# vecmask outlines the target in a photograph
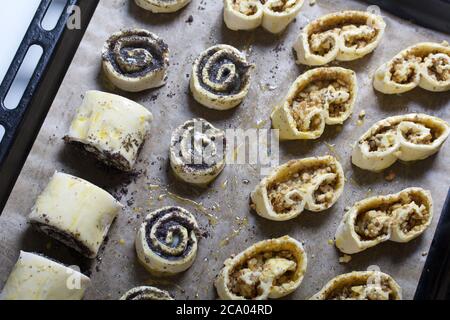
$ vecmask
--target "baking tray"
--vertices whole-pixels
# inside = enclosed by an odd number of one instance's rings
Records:
[[[304,281],[297,291],[286,298],[307,299],[333,277],[341,273],[377,266],[394,277],[401,284],[406,300],[413,297],[439,217],[450,181],[450,150],[447,143],[437,155],[420,162],[404,164],[398,163],[391,167],[397,176],[393,182],[385,181],[383,173],[377,174],[357,169],[350,162],[351,144],[376,121],[388,116],[410,112],[425,112],[450,121],[450,93],[432,93],[418,89],[407,94],[390,96],[377,93],[372,89],[371,80],[375,69],[404,48],[419,41],[449,41],[448,35],[423,28],[383,12],[387,25],[386,35],[374,53],[354,62],[333,63],[356,71],[360,89],[353,117],[346,121],[339,133],[332,125],[318,141],[295,141],[280,143],[280,163],[302,157],[331,154],[341,160],[347,180],[345,192],[333,208],[318,214],[306,212],[290,222],[270,222],[249,211],[248,195],[261,178],[259,166],[253,165],[230,165],[208,189],[193,188],[174,179],[168,165],[168,150],[171,132],[188,118],[203,117],[219,128],[270,128],[269,116],[272,109],[285,95],[290,85],[306,68],[295,65],[291,48],[300,28],[313,19],[330,12],[347,9],[366,10],[367,4],[361,2],[318,0],[313,7],[306,2],[295,22],[282,35],[272,35],[262,30],[251,32],[232,32],[223,25],[221,1],[193,0],[191,4],[176,14],[158,15],[148,13],[137,7],[133,1],[105,0],[101,1],[14,188],[0,221],[0,284],[5,281],[21,249],[40,252],[68,264],[75,264],[92,277],[93,286],[86,294],[86,299],[116,299],[124,292],[135,285],[150,284],[169,290],[179,299],[216,299],[213,281],[225,259],[259,240],[288,234],[304,242],[308,255],[308,268]],[[55,169],[64,171],[88,180],[112,192],[127,207],[114,223],[99,258],[92,261],[88,260],[29,227],[26,218],[37,196],[45,186]],[[155,116],[150,138],[143,147],[135,175],[126,175],[104,167],[90,157],[63,143],[61,139],[67,132],[70,122],[86,90],[96,89],[120,94],[145,105]],[[431,189],[435,204],[435,217],[431,226],[422,236],[406,244],[386,243],[356,255],[346,264],[339,264],[340,253],[327,242],[332,239],[345,207],[367,196],[392,193],[413,185]],[[165,205],[181,205],[194,212],[208,237],[201,240],[197,259],[193,267],[179,276],[167,278],[152,278],[138,262],[134,250],[134,236],[146,213]],[[100,49],[110,34],[124,27],[143,27],[161,36],[170,45],[171,64],[167,86],[135,95],[116,90],[105,81],[100,71]],[[188,84],[192,63],[200,52],[217,42],[230,44],[245,52],[256,66],[249,94],[242,105],[233,110],[222,112],[209,110],[196,103],[189,93]],[[364,109],[367,114],[363,124],[358,126],[358,113]]]

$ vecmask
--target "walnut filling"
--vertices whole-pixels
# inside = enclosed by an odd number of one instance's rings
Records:
[[[247,0],[234,0],[233,3],[233,9],[245,15],[249,16],[254,15],[257,11],[257,7],[255,3],[255,1]]]
[[[388,126],[382,128],[377,132],[368,138],[366,141],[369,147],[369,151],[372,152],[379,151],[383,151],[387,150],[392,147],[395,143],[396,130],[396,126]]]
[[[439,55],[435,55],[431,54],[423,60],[427,66],[428,74],[433,78],[438,81],[443,82],[450,81],[450,57],[443,54]]]
[[[239,12],[248,16],[254,15],[257,11],[257,6],[255,2],[258,1],[263,5],[269,2],[270,0],[233,0],[233,9]],[[277,12],[283,12],[288,10],[294,7],[298,2],[298,0],[271,0],[271,1],[268,6],[272,11]]]
[[[298,0],[273,0],[269,3],[269,7],[272,11],[277,12],[283,12],[288,10],[293,7],[297,4]],[[269,1],[271,0],[259,0],[264,4]]]
[[[422,60],[421,58],[413,55],[407,55],[406,57],[395,59],[392,65],[390,70],[392,81],[401,84],[407,84],[413,82],[417,75],[419,64]]]
[[[355,230],[363,239],[368,240],[372,240],[387,234],[390,224],[391,220],[389,216],[385,211],[379,210],[371,210],[360,214],[359,214],[356,220]]]
[[[297,266],[294,255],[289,251],[283,250],[277,251],[263,252],[251,257],[246,261],[240,265],[235,267],[230,273],[230,282],[229,289],[236,295],[249,299],[254,299],[260,296],[267,296],[271,286],[279,286],[283,284],[288,283],[293,280]]]
[[[392,290],[389,284],[388,280],[382,279],[379,284],[370,284],[368,280],[366,281],[355,281],[358,283],[344,285],[337,288],[330,293],[327,298],[329,300],[389,300],[394,298]]]
[[[406,234],[412,232],[420,231],[423,225],[426,224],[430,217],[430,213],[427,207],[423,204],[421,199],[416,196],[409,194],[402,194],[401,199],[402,203],[393,204],[392,209],[396,216],[398,216],[397,222],[399,225],[401,231]]]

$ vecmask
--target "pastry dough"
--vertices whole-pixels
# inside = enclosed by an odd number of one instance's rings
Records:
[[[82,179],[63,173],[56,172],[45,189],[38,197],[30,215],[29,220],[32,225],[39,230],[72,248],[89,258],[95,258],[102,243],[114,219],[122,209],[122,205],[108,193],[102,189]]]
[[[305,139],[315,139],[320,137],[324,133],[325,124],[332,125],[337,124],[341,124],[351,115],[355,102],[357,94],[357,82],[355,73],[351,70],[338,67],[323,67],[310,70],[298,77],[291,87],[286,97],[282,103],[276,107],[271,116],[273,128],[279,129],[279,136],[282,140]]]
[[[148,10],[154,13],[170,13],[175,12],[181,9],[191,2],[191,0],[135,0],[136,4],[143,9]]]
[[[280,238],[261,241],[253,245],[234,257],[226,260],[222,269],[216,279],[215,284],[220,299],[227,300],[239,300],[250,299],[261,300],[269,298],[280,298],[285,296],[296,290],[301,283],[307,267],[307,257],[305,252],[301,243],[289,236],[285,236]]]
[[[186,182],[194,184],[205,185],[212,181],[221,173],[225,166],[226,145],[225,138],[225,132],[216,128],[204,119],[197,118],[188,121],[176,129],[172,135],[170,151],[170,162],[173,172],[181,179]]]
[[[137,254],[140,261],[149,272],[156,275],[171,275],[185,271],[192,265],[196,257],[199,229],[196,219],[191,213],[184,209],[179,207],[165,207],[149,214],[139,229],[135,243]]]
[[[220,110],[226,110],[235,107],[241,103],[249,91],[250,83],[250,73],[254,66],[246,61],[245,57],[240,51],[233,47],[228,45],[216,45],[208,49],[199,56],[194,62],[190,82],[190,89],[196,101],[209,108]]]
[[[80,300],[83,298],[85,291],[90,285],[90,279],[76,270],[70,268],[37,254],[21,251],[19,258],[10,274],[0,295],[0,300]]]
[[[66,142],[80,144],[83,148],[92,153],[100,160],[123,171],[131,171],[136,161],[140,149],[148,133],[153,116],[148,110],[139,104],[125,98],[115,95],[98,91],[88,91],[85,96],[82,104],[79,108],[75,117],[72,122],[68,135],[65,138]]]
[[[293,21],[298,14],[305,0],[224,0],[224,21],[228,28],[232,30],[251,30],[261,26],[268,31],[272,33],[280,33]]]
[[[325,156],[321,157],[313,157],[296,160],[292,160],[277,168],[269,175],[263,179],[251,194],[251,198],[257,213],[261,216],[270,220],[279,221],[283,221],[292,219],[299,215],[305,209],[315,212],[323,211],[333,206],[342,193],[344,186],[344,176],[342,168],[339,162],[333,156]]]
[[[406,92],[411,90],[418,86],[429,91],[440,92],[450,90],[450,46],[446,41],[441,44],[429,42],[424,42],[412,46],[402,51],[389,61],[378,68],[375,74],[373,84],[376,90],[386,94],[397,94]]]
[[[391,276],[379,271],[354,271],[354,272],[343,274],[336,277],[331,280],[316,294],[310,300],[401,300],[402,298],[401,288]]]
[[[167,291],[164,291],[154,287],[148,286],[141,286],[132,289],[125,293],[120,299],[121,300],[174,300],[171,296]]]
[[[422,234],[431,223],[433,215],[433,205],[431,195],[428,191],[421,188],[407,188],[398,193],[384,196],[377,196],[365,199],[356,203],[350,210],[346,212],[336,232],[335,239],[336,246],[344,253],[349,254],[357,253],[374,246],[382,242],[390,240],[397,242],[408,242]]]
[[[152,88],[160,87],[166,83],[167,71],[169,64],[169,50],[167,44],[160,38],[154,34],[144,29],[128,29],[113,34],[106,42],[102,51],[102,63],[104,72],[106,76],[116,87],[125,91],[133,92],[137,92]]]
[[[293,47],[296,55],[296,63],[313,66],[324,65],[334,60],[345,61],[349,61],[358,59],[372,52],[378,45],[384,33],[386,25],[382,17],[365,11],[342,11],[325,15],[313,21],[303,28]]]
[[[424,114],[409,114],[390,117],[376,123],[365,133],[361,137],[355,145],[352,154],[352,160],[353,164],[363,169],[374,171],[380,171],[390,166],[399,159],[405,161],[412,161],[425,159],[438,151],[447,138],[450,132],[449,125],[442,119]]]

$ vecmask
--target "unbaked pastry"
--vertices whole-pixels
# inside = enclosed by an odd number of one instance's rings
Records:
[[[160,38],[154,34],[144,29],[128,29],[114,33],[106,42],[102,51],[102,63],[104,72],[106,76],[116,87],[125,91],[133,92],[137,92],[152,88],[160,87],[166,83],[167,71],[169,64],[169,50],[167,44]]]
[[[227,27],[232,30],[251,30],[261,26],[268,31],[272,33],[280,33],[293,21],[299,12],[305,0],[224,0],[224,20]]]
[[[411,90],[418,86],[429,91],[440,92],[450,90],[450,46],[446,41],[441,44],[429,42],[423,42],[412,46],[398,53],[393,59],[379,67],[375,73],[373,84],[376,90],[386,94],[397,94],[406,92]]]
[[[422,234],[428,227],[432,221],[433,213],[433,204],[430,192],[421,188],[407,188],[395,194],[371,197],[358,202],[345,213],[335,235],[335,242],[340,251],[347,254],[354,254],[388,240],[404,243],[408,242]]]
[[[248,63],[243,53],[231,46],[222,44],[211,47],[202,53],[194,62],[190,82],[190,89],[196,101],[209,108],[220,110],[226,110],[235,107],[241,103],[248,93],[250,85],[250,73],[255,65]]]
[[[149,272],[156,275],[171,275],[185,271],[192,265],[195,259],[197,251],[198,239],[200,232],[196,219],[191,213],[184,209],[179,207],[165,207],[148,214],[138,231],[135,243],[137,254],[140,261]]]
[[[270,220],[279,221],[283,221],[292,219],[299,215],[305,209],[315,212],[323,211],[333,206],[342,193],[344,186],[344,174],[340,164],[333,156],[324,156],[322,157],[313,157],[296,160],[292,160],[277,168],[269,175],[262,180],[251,194],[251,198],[257,213],[261,216]]]
[[[342,11],[325,15],[311,22],[303,28],[293,47],[296,55],[296,63],[313,66],[324,65],[334,60],[345,61],[356,60],[372,52],[378,45],[384,33],[386,25],[381,16],[364,11]]]
[[[120,299],[121,300],[174,300],[172,297],[167,291],[161,290],[157,288],[149,286],[141,286],[132,289],[125,293]]]
[[[285,296],[296,290],[301,283],[307,267],[307,257],[302,245],[300,242],[288,236],[279,238],[261,241],[253,245],[232,258],[226,260],[222,269],[216,279],[215,284],[220,299],[227,300],[243,300],[248,299],[261,300],[269,298],[280,298]]]
[[[355,271],[348,273],[339,275],[331,280],[317,293],[310,300],[402,300],[402,295],[401,288],[391,276],[379,271]]]
[[[442,119],[424,114],[409,114],[390,117],[376,123],[365,133],[361,137],[355,145],[352,154],[352,160],[353,164],[363,169],[374,171],[380,171],[390,166],[399,159],[403,161],[413,161],[425,159],[438,151],[447,138],[450,132],[449,125]]]
[[[341,124],[351,115],[355,102],[357,94],[357,82],[355,73],[351,70],[338,67],[322,67],[307,71],[297,78],[291,87],[286,97],[282,103],[276,107],[271,116],[273,128],[279,129],[279,136],[282,140],[305,139],[315,139],[320,137],[324,133],[325,124],[332,125],[337,124]]]
[[[181,9],[191,2],[191,0],[135,0],[136,4],[143,9],[148,10],[154,13],[170,13],[175,12]]]

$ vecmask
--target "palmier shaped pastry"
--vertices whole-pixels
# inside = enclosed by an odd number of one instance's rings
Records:
[[[278,167],[269,175],[262,180],[251,194],[251,198],[257,213],[261,216],[270,220],[277,221],[283,221],[292,219],[299,215],[305,209],[315,212],[323,211],[333,206],[342,193],[344,186],[345,177],[340,163],[333,156],[324,156],[322,157],[313,157],[296,160],[292,160]]]
[[[181,9],[191,2],[191,0],[135,0],[136,4],[140,7],[146,10],[150,11],[154,13],[170,13],[175,12]]]
[[[401,288],[391,276],[379,271],[355,271],[348,273],[339,275],[331,280],[317,293],[310,300],[402,300],[402,295]]]
[[[379,67],[375,73],[373,84],[375,89],[386,94],[397,94],[406,92],[411,90],[418,86],[429,91],[440,92],[450,90],[450,48],[449,44],[445,42],[441,44],[429,42],[424,42],[412,46],[398,53],[393,59]]]
[[[303,64],[313,66],[324,65],[334,60],[345,61],[349,61],[358,59],[372,52],[378,45],[384,33],[386,24],[381,16],[364,11],[342,11],[325,15],[311,22],[304,27],[293,46],[298,64]]]
[[[224,20],[227,27],[232,30],[251,30],[261,26],[268,31],[272,33],[280,33],[293,21],[299,12],[305,0],[224,0]]]
[[[318,138],[323,134],[326,124],[330,125],[341,124],[351,115],[355,102],[357,94],[357,82],[355,73],[351,70],[338,67],[322,67],[307,71],[297,78],[291,87],[286,97],[282,103],[276,107],[271,116],[273,128],[279,129],[279,137],[283,140],[306,139],[314,139]]]
[[[155,287],[149,286],[141,286],[128,290],[119,300],[174,300],[170,294],[167,291],[161,290]]]
[[[173,275],[187,270],[193,263],[195,259],[197,251],[198,239],[200,232],[196,219],[191,213],[184,209],[179,207],[165,207],[148,214],[138,231],[135,243],[137,254],[140,261],[149,272],[156,275]]]
[[[425,159],[438,151],[447,138],[450,132],[449,125],[442,119],[424,114],[414,114],[410,114],[390,117],[376,123],[365,133],[361,137],[355,145],[352,154],[352,160],[353,164],[363,169],[377,172],[389,167],[399,159],[403,161],[413,161]]]
[[[211,47],[202,53],[194,62],[190,82],[190,89],[196,101],[209,108],[219,110],[226,110],[235,107],[241,103],[248,93],[250,85],[250,72],[255,66],[247,62],[245,56],[238,50],[231,46],[222,44]]]
[[[188,121],[176,129],[172,135],[170,150],[170,161],[171,167],[176,176],[188,183],[200,185],[205,185],[212,181],[221,173],[225,166],[226,147],[225,132],[216,128],[204,119],[197,118]]]
[[[280,298],[289,294],[298,288],[302,281],[307,267],[307,258],[305,250],[300,242],[288,236],[284,236],[279,238],[261,241],[253,245],[237,255],[226,260],[223,267],[216,279],[215,284],[220,299],[225,300],[243,300],[247,299],[262,300],[270,298]]]
[[[169,50],[167,44],[160,38],[154,34],[144,29],[128,29],[113,34],[106,42],[102,51],[102,64],[105,75],[116,87],[125,91],[133,92],[137,92],[153,88],[159,87],[165,84],[167,76],[167,71],[169,64]]]
[[[390,240],[397,242],[408,242],[422,234],[432,221],[433,213],[433,205],[431,195],[428,191],[421,188],[407,188],[398,193],[384,196],[377,196],[368,198],[358,202],[349,210],[345,214],[335,234],[336,245],[342,253],[350,254],[357,253],[385,241]]]

